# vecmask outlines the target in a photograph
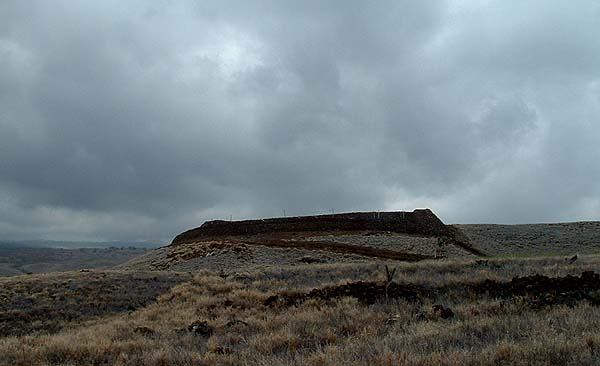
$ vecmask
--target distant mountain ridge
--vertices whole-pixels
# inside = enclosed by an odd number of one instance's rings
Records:
[[[91,248],[120,248],[125,247],[151,249],[166,245],[162,242],[158,241],[60,241],[35,239],[37,240],[0,240],[0,248],[53,248],[68,249]]]

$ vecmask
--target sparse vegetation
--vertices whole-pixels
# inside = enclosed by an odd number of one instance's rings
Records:
[[[455,225],[467,235],[474,246],[491,255],[500,256],[520,256],[524,257],[533,256],[564,255],[572,255],[579,252],[588,254],[600,253],[600,222],[574,222],[570,223],[538,224],[508,225],[487,225],[481,224]]]
[[[390,281],[383,264],[317,264],[239,272],[232,269],[228,272],[200,271],[189,281],[176,286],[157,298],[157,302],[130,312],[91,319],[84,323],[63,321],[69,325],[54,334],[25,335],[0,339],[1,365],[347,365],[391,365],[396,364],[429,365],[596,365],[600,360],[599,344],[600,308],[585,300],[542,307],[534,307],[526,296],[499,297],[470,290],[467,285],[487,279],[502,282],[510,281],[513,277],[535,274],[564,277],[599,268],[600,256],[583,256],[571,266],[558,258],[426,261],[417,263],[389,262],[397,270],[393,283],[433,289],[443,286],[446,290],[413,299],[384,297],[368,305],[353,297],[312,298],[297,304],[270,306],[264,304],[269,297],[293,292],[300,293],[327,286],[335,286],[358,280],[373,279],[383,287]],[[445,316],[437,305],[452,311],[453,317]]]
[[[34,335],[57,332],[66,327],[77,325],[81,322],[89,321],[124,312],[130,312],[153,303],[158,296],[168,291],[175,285],[189,280],[191,276],[186,273],[150,273],[146,272],[124,273],[113,271],[85,271],[0,278],[0,337],[22,335]]]
[[[600,325],[600,255],[507,257],[511,246],[486,246],[495,256],[486,258],[456,230],[453,237],[460,241],[385,232],[356,232],[347,233],[279,233],[275,236],[228,237],[161,248],[120,266],[118,270],[74,272],[0,278],[0,365],[325,365],[600,365],[600,337],[597,330]],[[419,262],[398,261],[392,258],[417,258],[406,254],[418,254],[422,250]],[[437,252],[438,259],[427,259]]]

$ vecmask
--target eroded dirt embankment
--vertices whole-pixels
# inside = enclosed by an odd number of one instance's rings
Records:
[[[309,241],[301,240],[296,240],[292,241],[273,239],[263,239],[258,241],[244,240],[243,243],[253,245],[259,245],[268,247],[297,249],[320,250],[328,251],[343,254],[352,254],[376,258],[414,262],[426,259],[432,259],[432,256],[401,252],[393,250],[369,247],[365,246],[340,243],[329,241],[319,241],[313,240]]]

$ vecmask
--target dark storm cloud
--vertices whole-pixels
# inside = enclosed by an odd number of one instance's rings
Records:
[[[400,209],[429,206],[448,222],[508,222],[597,219],[600,212],[599,166],[600,56],[599,28],[600,8],[593,2],[479,2],[287,2],[279,1],[151,2],[39,2],[5,1],[0,6],[0,235],[7,238],[103,239],[166,238],[210,218],[245,217],[321,213],[326,211]]]

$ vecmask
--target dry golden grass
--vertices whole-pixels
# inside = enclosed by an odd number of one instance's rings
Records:
[[[0,277],[0,337],[5,336],[56,332],[67,326],[117,313],[136,310],[154,302],[158,296],[168,291],[175,285],[189,280],[191,275],[184,273],[162,272],[146,272],[124,273],[116,271],[86,271],[42,274],[11,277]]]
[[[349,280],[385,280],[383,266],[381,262],[370,264],[312,265],[236,273],[198,272],[191,281],[178,285],[158,298],[157,302],[130,313],[114,314],[76,326],[72,325],[54,334],[40,334],[0,338],[0,365],[338,365],[600,365],[600,308],[583,301],[572,307],[561,305],[533,310],[524,298],[497,299],[482,295],[478,296],[461,288],[415,302],[385,299],[368,306],[348,297],[326,300],[310,299],[296,306],[265,306],[264,301],[271,295],[287,291],[300,291],[317,286],[343,283]],[[479,262],[471,260],[406,263],[393,263],[397,270],[396,282],[435,286],[470,283],[485,279],[508,280],[513,277],[536,273],[554,276],[562,276],[600,268],[600,256],[584,256],[571,266],[561,258],[508,259]],[[212,334],[202,335],[189,332],[187,327],[196,320],[205,321],[213,329]],[[441,319],[432,309],[433,304],[442,304],[454,310],[455,318]]]

